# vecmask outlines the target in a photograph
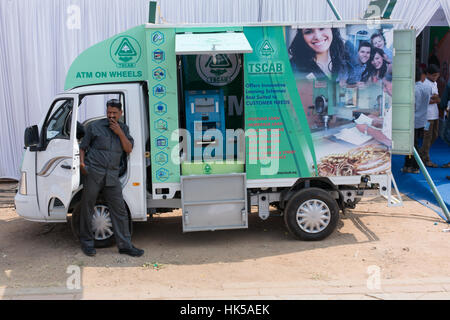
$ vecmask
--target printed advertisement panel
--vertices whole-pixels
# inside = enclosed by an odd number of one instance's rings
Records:
[[[350,25],[345,28],[322,28],[288,29],[286,38],[292,67],[314,142],[319,176],[347,176],[369,174],[383,174],[390,170],[390,152],[392,145],[392,57],[393,29],[380,29],[364,25]]]
[[[301,29],[286,27],[247,28],[245,32],[255,52],[245,55],[245,99],[246,133],[253,127],[255,132],[247,134],[247,175],[249,179],[302,177],[311,176],[349,176],[369,174],[384,174],[390,170],[392,139],[392,58],[393,30],[389,27],[380,28],[372,25],[348,25],[344,28],[311,28]],[[262,174],[262,168],[279,166],[275,174]],[[269,164],[262,162],[270,158]],[[269,139],[275,130],[273,140]]]

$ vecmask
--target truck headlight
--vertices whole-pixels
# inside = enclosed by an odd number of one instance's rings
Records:
[[[19,189],[19,193],[23,195],[27,195],[27,179],[26,172],[22,172],[21,175],[21,177]]]

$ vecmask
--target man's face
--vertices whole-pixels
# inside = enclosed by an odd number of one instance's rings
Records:
[[[421,80],[419,81],[424,82],[426,78],[426,74],[422,73],[420,77],[421,77]]]
[[[438,78],[439,80],[440,74],[441,73],[435,73],[431,75],[432,78],[434,82],[437,82]]]
[[[122,115],[122,110],[119,109],[119,108],[108,106],[107,109],[107,116],[108,120],[115,120],[117,123]]]
[[[361,64],[365,64],[370,58],[370,54],[371,50],[370,47],[364,47],[364,46],[360,48],[358,52],[358,56],[361,63]]]
[[[431,74],[427,73],[426,76],[430,81],[435,82],[439,79],[440,73],[435,73]]]

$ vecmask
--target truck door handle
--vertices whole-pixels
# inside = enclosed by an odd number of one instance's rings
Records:
[[[69,165],[61,165],[61,168],[70,170],[73,168]]]

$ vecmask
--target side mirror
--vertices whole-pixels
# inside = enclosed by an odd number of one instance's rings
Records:
[[[35,126],[31,126],[25,129],[24,138],[24,143],[25,147],[30,147],[37,146],[39,143],[39,134],[37,125],[33,125]]]

